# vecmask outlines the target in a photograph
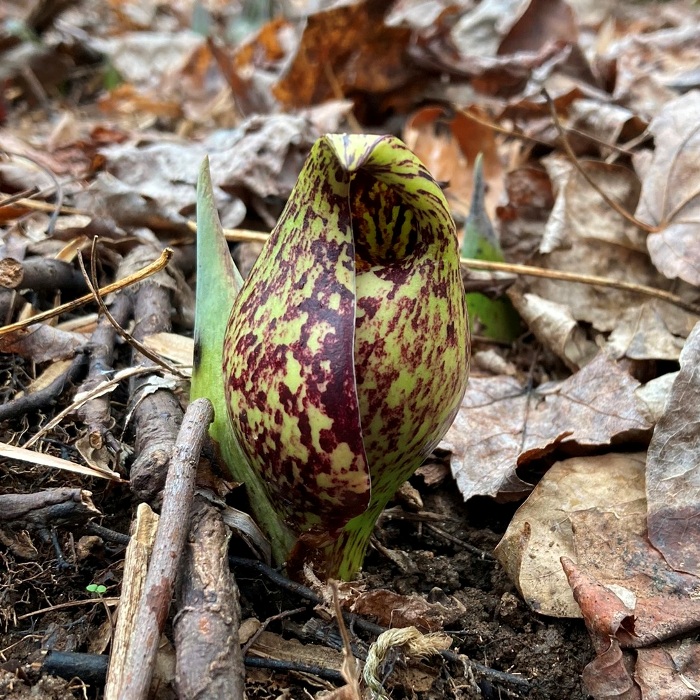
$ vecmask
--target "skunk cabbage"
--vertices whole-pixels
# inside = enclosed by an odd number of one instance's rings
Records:
[[[279,221],[240,292],[213,293],[211,275],[198,294],[197,348],[199,352],[193,379],[193,395],[209,395],[218,409],[212,434],[219,441],[234,476],[252,487],[251,503],[260,525],[269,533],[276,558],[295,568],[309,562],[320,575],[349,578],[360,568],[374,524],[387,502],[442,438],[456,414],[466,387],[469,350],[468,328],[455,227],[440,188],[417,158],[397,139],[385,136],[327,135],[315,144]],[[203,254],[200,240],[198,275],[206,275],[212,249]],[[220,316],[230,298],[233,304],[224,330]],[[223,376],[217,372],[216,360],[223,353]],[[199,212],[201,226],[207,224],[207,212]]]

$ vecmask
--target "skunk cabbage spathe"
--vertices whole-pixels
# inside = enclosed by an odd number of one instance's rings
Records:
[[[267,499],[260,525],[273,535],[273,549],[296,568],[309,561],[320,575],[349,578],[360,568],[375,521],[397,488],[411,475],[446,432],[459,407],[467,382],[469,346],[465,301],[454,224],[440,188],[417,158],[397,138],[376,136],[328,135],[316,142],[279,221],[233,304],[223,340],[223,379],[228,422],[245,458],[244,475],[230,464],[236,478],[259,480],[256,489]],[[273,513],[278,522],[271,527],[265,521]]]

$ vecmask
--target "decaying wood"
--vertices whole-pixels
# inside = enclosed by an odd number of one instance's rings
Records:
[[[119,607],[117,611],[117,621],[114,633],[108,673],[104,694],[106,700],[113,700],[118,697],[124,677],[124,665],[127,658],[130,642],[134,634],[134,625],[136,621],[136,612],[145,583],[148,563],[152,551],[158,517],[147,504],[143,503],[138,507],[130,541],[125,554],[124,570]]]
[[[76,293],[85,293],[87,287],[84,279],[79,269],[64,261],[52,258],[38,257],[32,257],[20,262],[13,258],[0,259],[0,286],[9,289],[23,290],[28,289],[38,292],[47,291],[62,291]]]
[[[78,389],[78,393],[90,391],[105,380],[107,374],[112,368],[116,331],[105,316],[101,317],[89,343],[90,356],[88,374]],[[115,452],[119,449],[119,444],[111,433],[112,418],[110,397],[106,395],[90,400],[81,406],[78,413],[86,427],[90,444],[93,449],[99,449],[106,445]],[[128,295],[118,293],[111,307],[111,314],[120,325],[125,325],[131,310],[131,301]]]
[[[45,407],[59,397],[67,388],[73,382],[80,376],[86,363],[86,357],[83,353],[79,353],[75,357],[66,371],[47,386],[40,390],[16,398],[0,406],[0,420],[15,419],[35,410]]]
[[[131,469],[131,489],[140,500],[153,502],[162,489],[170,458],[182,420],[182,409],[177,398],[170,389],[160,388],[151,393],[147,393],[149,378],[134,380],[132,387],[132,399],[138,401],[133,413],[136,458]],[[142,342],[146,336],[171,330],[171,290],[157,279],[164,273],[160,273],[139,286],[134,303],[134,316],[136,323],[132,336]],[[132,364],[136,366],[155,366],[152,361],[135,352]]]
[[[69,524],[83,523],[92,517],[100,515],[100,511],[96,508],[91,498],[92,492],[75,488],[55,488],[33,493],[21,494],[6,494],[0,495],[0,522],[14,524],[23,527],[49,528]]]
[[[87,684],[98,686],[102,684],[109,659],[104,655],[49,650],[43,652],[44,656],[41,671],[47,674],[59,676],[68,680],[78,677]]]
[[[134,625],[134,632],[127,654],[122,683],[117,698],[121,700],[139,700],[145,697],[149,687],[160,637],[167,618],[175,581],[189,528],[197,465],[204,440],[213,415],[212,404],[206,399],[198,399],[188,406],[173,452],[163,495],[163,504],[154,547],[144,589],[139,604]]]
[[[235,579],[228,566],[227,554],[229,533],[218,511],[201,496],[195,499],[189,542],[185,550],[184,562],[178,584],[178,612],[175,619],[174,630],[177,662],[176,681],[179,700],[218,700],[222,698],[241,700],[244,695],[245,672],[239,638],[240,614],[239,595]]]

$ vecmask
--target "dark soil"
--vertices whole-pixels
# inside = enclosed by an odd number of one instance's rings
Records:
[[[444,630],[453,638],[453,649],[482,665],[527,680],[529,690],[467,671],[453,662],[432,658],[423,667],[433,678],[431,690],[416,692],[400,682],[400,659],[386,684],[393,698],[536,698],[540,700],[585,699],[581,681],[582,668],[594,655],[583,622],[542,618],[527,608],[497,562],[490,557],[516,506],[502,506],[485,499],[464,504],[450,478],[437,489],[428,489],[416,478],[427,512],[443,516],[442,521],[387,517],[377,532],[378,547],[369,552],[362,579],[366,589],[388,588],[402,595],[454,596],[466,610]],[[35,561],[24,561],[0,545],[0,662],[0,698],[101,698],[101,690],[76,679],[69,681],[47,676],[40,671],[42,649],[99,653],[109,653],[109,622],[102,601],[87,602],[86,586],[94,582],[108,587],[105,596],[118,596],[125,547],[91,537],[83,529],[57,533],[70,568],[58,569],[53,546],[38,533],[29,533],[38,553]],[[256,574],[237,569],[244,617],[256,617],[260,620],[305,605],[304,601]],[[253,669],[247,686],[249,699],[305,698],[329,684],[310,677]],[[122,488],[93,482],[94,502],[106,516],[103,525],[127,533],[131,508],[128,493]],[[39,489],[50,485],[49,477],[25,467],[3,468],[3,491]],[[315,613],[310,605],[304,612],[271,624],[267,630],[292,638]],[[86,485],[77,478],[61,475],[61,484]],[[72,601],[83,601],[76,605],[61,607]],[[386,551],[395,553],[392,562]]]

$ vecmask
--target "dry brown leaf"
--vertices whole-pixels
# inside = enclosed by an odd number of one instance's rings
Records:
[[[562,556],[575,557],[573,533],[570,518],[571,513],[581,509],[596,508],[618,509],[620,504],[644,500],[644,456],[639,454],[629,455],[608,454],[594,457],[574,458],[560,462],[551,467],[522,506],[518,509],[496,549],[495,554],[527,603],[538,613],[560,617],[581,617],[581,611],[573,596],[560,562]]]
[[[376,619],[378,623],[385,627],[400,628],[413,626],[422,632],[435,632],[456,621],[465,611],[464,606],[456,599],[452,597],[447,597],[440,603],[430,603],[422,597],[417,595],[404,596],[385,589],[375,589],[360,594],[351,607],[351,611],[363,616],[369,616]]]
[[[386,26],[383,19],[387,4],[365,0],[354,4],[337,7],[311,15],[308,19],[297,52],[288,69],[273,88],[273,93],[285,108],[296,108],[318,104],[329,99],[355,96],[359,93],[384,94],[402,89],[409,92],[416,80],[417,72],[406,59],[405,54],[411,35],[408,28]],[[364,109],[365,105],[358,102],[358,107]]]
[[[663,105],[677,96],[677,90],[685,90],[698,86],[697,67],[700,61],[700,46],[698,46],[696,28],[697,10],[689,5],[676,7],[675,17],[657,12],[655,18],[653,10],[663,8],[663,4],[655,6],[649,5],[650,12],[644,14],[657,26],[638,26],[630,31],[624,31],[620,39],[611,44],[603,56],[604,60],[614,62],[615,84],[612,94],[614,103],[629,107],[632,111],[646,119],[656,115]]]
[[[672,567],[679,571],[700,575],[700,376],[698,372],[700,361],[700,322],[690,334],[680,357],[681,369],[674,383],[663,415],[656,426],[649,449],[647,469],[648,525],[650,540]]]
[[[648,359],[677,361],[687,336],[698,318],[673,306],[655,300],[624,310],[618,324],[608,338],[607,348],[613,356],[641,360]],[[672,325],[669,320],[673,317],[682,317],[687,327],[683,336],[679,336],[673,333],[678,324]]]
[[[642,176],[642,191],[636,215],[640,220],[658,228],[659,232],[650,234],[647,243],[652,260],[659,270],[670,279],[678,277],[694,285],[700,285],[700,239],[697,234],[700,216],[700,130],[697,117],[700,110],[700,92],[693,91],[666,103],[649,128],[655,139],[655,150],[652,158],[636,159],[635,164]]]
[[[619,643],[613,639],[610,644],[609,648],[598,656],[584,668],[582,676],[586,689],[596,700],[642,700],[641,691],[633,680],[634,662],[630,655],[621,651]]]
[[[541,343],[558,357],[572,370],[577,370],[591,360],[598,352],[597,345],[587,338],[585,332],[573,317],[568,307],[532,294],[521,294],[517,289],[509,290],[508,295],[516,310]]]
[[[562,563],[597,650],[606,649],[612,635],[624,647],[638,648],[664,641],[700,627],[700,579],[671,569],[647,538],[644,499],[619,503],[617,507],[598,507],[578,510],[569,514],[572,527],[577,564],[563,556]]]
[[[542,160],[557,189],[557,198],[540,247],[540,253],[549,253],[560,248],[572,245],[578,240],[596,240],[640,252],[645,251],[645,237],[642,232],[613,209],[596,190],[591,187],[580,172],[568,160],[556,154]],[[626,167],[597,161],[580,160],[579,165],[608,197],[616,201],[628,211],[633,211],[637,205],[640,191],[640,184],[635,173]],[[586,271],[587,266],[579,272]],[[580,262],[591,263],[587,260]]]
[[[28,358],[37,363],[72,358],[85,347],[88,337],[81,334],[58,330],[57,328],[43,324],[39,324],[15,331],[0,337],[0,352],[7,353],[13,353]]]
[[[679,641],[667,643],[658,647],[638,650],[635,679],[641,688],[644,700],[671,698],[675,700],[695,700],[700,692],[700,643],[685,638]]]
[[[645,416],[645,406],[633,393],[640,384],[605,354],[601,353],[595,359],[566,381],[544,385],[530,393],[512,377],[472,378],[455,421],[439,447],[452,452],[450,460],[453,475],[465,500],[477,495],[498,496],[502,498],[520,497],[532,489],[516,474],[516,469],[553,452],[558,445],[589,447],[606,445],[646,434],[652,427]]]

